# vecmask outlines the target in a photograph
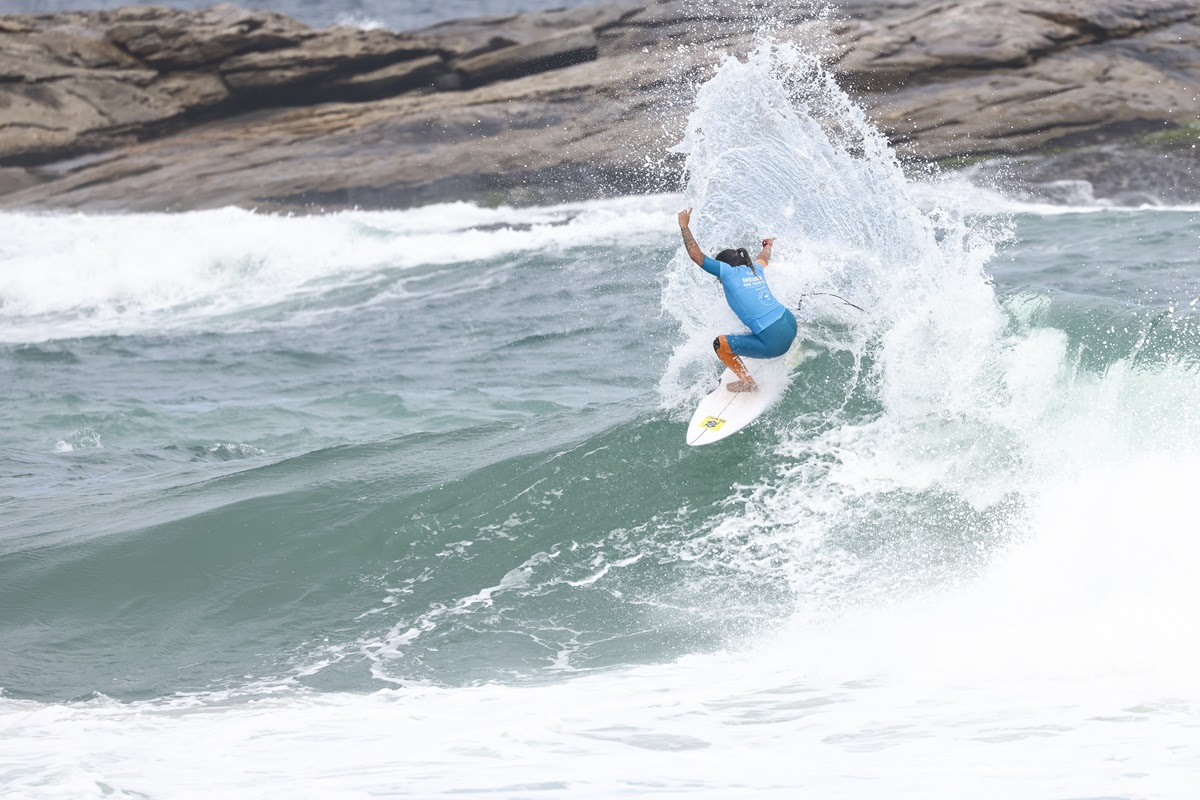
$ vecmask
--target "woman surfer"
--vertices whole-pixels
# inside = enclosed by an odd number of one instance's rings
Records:
[[[766,268],[770,259],[774,237],[762,240],[762,250],[753,261],[745,248],[722,250],[715,259],[705,256],[689,229],[691,208],[679,212],[678,219],[687,254],[698,266],[720,280],[729,306],[750,330],[749,334],[722,335],[713,340],[713,346],[719,359],[735,373],[740,380],[728,384],[728,390],[736,392],[754,391],[757,387],[740,357],[764,359],[781,356],[788,351],[797,333],[797,323],[793,314],[774,297],[758,267]]]

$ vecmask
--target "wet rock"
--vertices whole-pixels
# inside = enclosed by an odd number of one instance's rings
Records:
[[[1019,197],[1069,205],[1090,204],[1098,201],[1121,205],[1200,204],[1200,129],[1192,137],[1183,129],[1176,129],[1183,134],[1175,142],[1149,141],[1088,146],[1060,153],[997,158],[971,168],[970,172],[975,180]]]
[[[598,54],[598,42],[594,31],[591,27],[583,26],[525,44],[511,46],[489,51],[453,64],[454,70],[462,76],[464,85],[475,86],[547,71],[559,69],[595,59]]]
[[[877,120],[908,153],[928,158],[987,153],[1018,153],[1041,147],[1080,144],[1128,136],[1167,122],[1184,123],[1200,114],[1196,86],[1200,84],[1200,5],[1182,0],[1150,4],[1105,0],[1084,3],[1073,0],[986,0],[943,4],[904,16],[861,23],[846,34],[853,44],[838,67],[850,84],[865,94]]]
[[[240,93],[258,93],[297,85],[314,83],[331,76],[341,77],[370,72],[393,63],[429,57],[435,50],[429,43],[408,37],[403,37],[381,30],[365,31],[341,27],[306,40],[302,45],[243,54],[222,61],[218,68],[220,76],[232,91]]]
[[[308,27],[281,14],[244,10],[226,2],[199,12],[169,11],[153,6],[128,7],[114,12],[105,33],[107,39],[147,65],[164,70],[193,68],[222,61],[238,54],[253,51],[261,52],[296,45],[313,35]]]
[[[356,72],[329,82],[327,88],[333,95],[347,99],[353,99],[360,96],[369,98],[403,93],[410,90],[421,88],[434,89],[439,79],[446,75],[448,67],[440,56],[429,55],[424,57],[391,65],[366,72]]]
[[[617,23],[644,6],[618,2],[568,9],[559,9],[500,17],[487,17],[442,23],[419,32],[420,37],[434,46],[448,59],[464,60],[504,48],[526,45],[548,38],[559,36],[562,32],[584,27],[599,31]]]
[[[27,170],[20,168],[8,168],[0,167],[0,195],[11,193],[35,185],[41,181]]]
[[[1085,183],[1097,197],[1137,198],[1153,188],[1132,174],[1140,169],[1173,197],[1191,197],[1197,184],[1192,147],[1163,148],[1145,137],[1194,124],[1200,112],[1200,6],[1193,0],[1138,3],[1127,0],[840,0],[840,18],[807,5],[768,0],[733,3],[676,0],[632,1],[448,23],[409,34],[341,28],[315,30],[277,14],[220,6],[196,13],[141,6],[113,11],[0,17],[0,167],[10,167],[0,185],[0,206],[120,210],[184,209],[230,204],[285,209],[404,205],[456,198],[546,200],[676,188],[677,166],[666,153],[689,109],[695,85],[723,56],[747,52],[760,25],[769,23],[771,37],[817,47],[907,160],[993,156],[1046,196],[1077,196]]]

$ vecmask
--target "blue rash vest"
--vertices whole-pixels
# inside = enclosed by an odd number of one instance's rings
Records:
[[[741,321],[756,335],[785,314],[785,308],[772,294],[762,274],[763,266],[757,265],[758,274],[749,267],[735,267],[707,256],[701,266],[705,271],[719,278],[722,284],[728,304]]]

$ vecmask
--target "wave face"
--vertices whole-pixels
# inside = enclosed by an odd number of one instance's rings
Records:
[[[111,217],[0,214],[0,646],[0,780],[18,797],[267,796],[477,795],[781,795],[856,796],[867,779],[896,797],[961,797],[964,788],[1004,795],[1175,797],[1194,786],[1198,648],[1189,635],[1200,549],[1191,533],[1193,482],[1200,468],[1197,210],[1042,209],[944,181],[910,182],[884,141],[815,62],[788,46],[764,46],[745,61],[728,60],[700,90],[682,144],[689,181],[684,196],[638,197],[527,210],[451,206],[287,219],[234,210]],[[784,400],[756,426],[715,447],[686,448],[683,425],[718,372],[709,341],[737,327],[716,286],[681,254],[673,212],[694,205],[693,229],[708,252],[779,236],[769,279],[780,298],[799,308],[806,355]]]

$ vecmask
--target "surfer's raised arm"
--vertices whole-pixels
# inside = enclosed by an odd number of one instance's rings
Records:
[[[678,213],[678,218],[679,224],[686,251],[693,262],[700,266],[704,264],[705,256],[689,229],[691,210],[693,209],[689,208]]]
[[[767,267],[775,237],[765,238],[756,262],[745,248],[729,248],[719,251],[714,258],[706,257],[689,229],[692,208],[678,212],[678,221],[687,253],[697,265],[720,281],[731,309],[750,330],[748,334],[719,335],[712,343],[718,357],[739,380],[723,384],[732,392],[753,392],[757,385],[741,357],[756,359],[777,358],[787,352],[798,334],[795,316],[774,297],[758,267]]]
[[[764,267],[768,265],[772,252],[773,243],[777,237],[770,237],[762,240],[762,249],[755,260]]]

